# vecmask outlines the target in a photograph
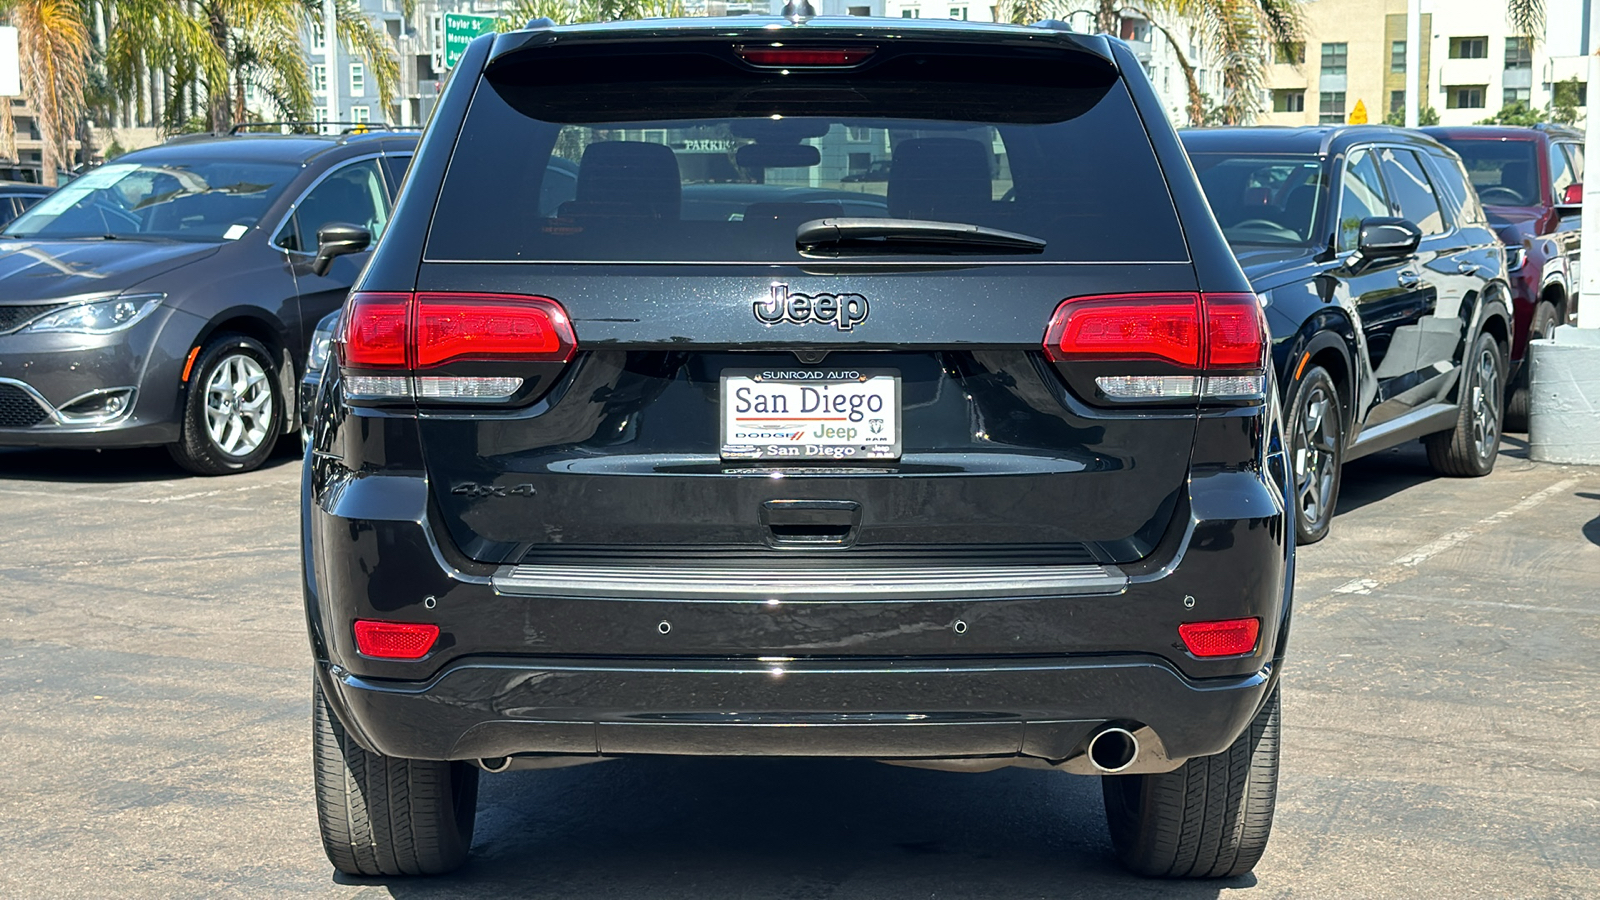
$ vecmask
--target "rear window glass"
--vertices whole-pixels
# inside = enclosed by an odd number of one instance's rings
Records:
[[[767,72],[750,72],[712,52],[648,57],[556,57],[546,50],[532,61],[494,69],[476,90],[435,211],[426,258],[437,261],[632,262],[781,262],[805,259],[794,243],[799,224],[821,218],[899,218],[979,225],[1043,239],[1042,254],[987,250],[978,257],[1027,261],[1182,261],[1188,257],[1166,184],[1128,93],[1114,74],[1053,59],[1030,63],[901,54],[854,74],[819,74],[786,79]],[[872,259],[931,256],[924,249],[871,253]]]
[[[1541,203],[1538,180],[1537,163],[1538,145],[1532,141],[1510,140],[1459,140],[1439,138],[1461,157],[1469,178],[1484,204],[1506,206],[1532,206]]]

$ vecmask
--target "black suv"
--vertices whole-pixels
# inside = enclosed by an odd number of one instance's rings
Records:
[[[1013,765],[1100,776],[1116,852],[1134,871],[1159,876],[1228,876],[1251,870],[1267,845],[1278,768],[1278,680],[1288,630],[1293,546],[1288,479],[1262,314],[1137,60],[1122,42],[1049,28],[858,18],[797,21],[750,17],[531,29],[475,39],[459,62],[424,135],[391,224],[348,302],[316,403],[303,492],[304,588],[315,665],[315,781],[324,849],[340,871],[369,875],[448,871],[468,855],[479,773],[570,765],[635,754],[843,756],[966,772]],[[572,196],[546,212],[541,200],[554,156],[577,166]],[[892,159],[888,182],[844,182],[859,147]],[[741,211],[687,202],[701,184],[740,182]],[[875,200],[845,211],[849,190]]]
[[[389,221],[394,189],[416,145],[416,134],[276,135],[237,133],[179,138],[96,167],[38,202],[0,232],[0,446],[99,448],[166,445],[179,465],[200,474],[219,474],[253,469],[267,459],[280,435],[298,428],[293,397],[315,324],[342,303],[368,255],[367,247]]]
[[[1181,135],[1219,224],[1266,306],[1276,369],[1283,395],[1295,487],[1298,538],[1303,544],[1326,536],[1335,512],[1342,462],[1422,437],[1433,469],[1448,476],[1482,476],[1492,471],[1499,445],[1511,326],[1504,253],[1456,154],[1426,136],[1385,126],[1307,128],[1245,128],[1186,130]]]

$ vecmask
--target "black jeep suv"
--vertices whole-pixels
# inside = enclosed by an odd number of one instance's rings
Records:
[[[304,588],[315,664],[315,779],[324,848],[339,870],[361,874],[440,873],[467,858],[479,774],[645,754],[844,756],[968,772],[1017,765],[1102,777],[1112,842],[1131,869],[1156,876],[1228,876],[1253,868],[1270,832],[1278,758],[1278,678],[1288,632],[1293,539],[1283,447],[1262,314],[1137,60],[1121,42],[1044,27],[744,17],[526,30],[477,38],[461,58],[422,139],[390,226],[347,304],[316,404],[303,490]],[[577,166],[569,200],[542,199],[554,156]],[[711,183],[741,185],[742,209],[686,202]],[[844,181],[877,157],[891,161],[886,183]]]
[[[1473,477],[1492,472],[1500,443],[1507,361],[1513,328],[1503,249],[1456,154],[1425,135],[1385,126],[1306,128],[1235,128],[1184,130],[1182,138],[1224,234],[1265,305],[1285,410],[1300,544],[1321,540],[1332,526],[1343,462],[1421,438],[1433,468],[1443,475]]]

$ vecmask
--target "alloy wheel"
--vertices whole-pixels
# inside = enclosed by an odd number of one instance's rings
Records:
[[[1294,435],[1294,459],[1296,494],[1299,514],[1307,525],[1313,528],[1318,525],[1330,514],[1338,464],[1338,428],[1336,404],[1323,385],[1313,385],[1303,400]]]
[[[273,412],[271,382],[263,367],[250,355],[235,353],[224,357],[213,370],[205,388],[206,429],[211,440],[222,452],[235,457],[248,455],[260,447],[268,436]]]
[[[1497,400],[1501,388],[1498,357],[1493,349],[1486,347],[1480,351],[1476,364],[1476,369],[1472,392],[1472,433],[1475,451],[1480,459],[1487,459],[1495,450],[1498,444],[1501,412]]]

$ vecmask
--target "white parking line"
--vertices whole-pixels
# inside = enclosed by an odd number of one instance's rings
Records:
[[[1458,530],[1416,548],[1392,560],[1382,569],[1368,577],[1353,579],[1334,588],[1332,594],[1366,594],[1408,577],[1417,566],[1436,555],[1461,544],[1489,530],[1504,520],[1533,508],[1555,495],[1572,488],[1582,481],[1582,477],[1572,477],[1549,486],[1525,498],[1512,506],[1494,513],[1463,529]]]

